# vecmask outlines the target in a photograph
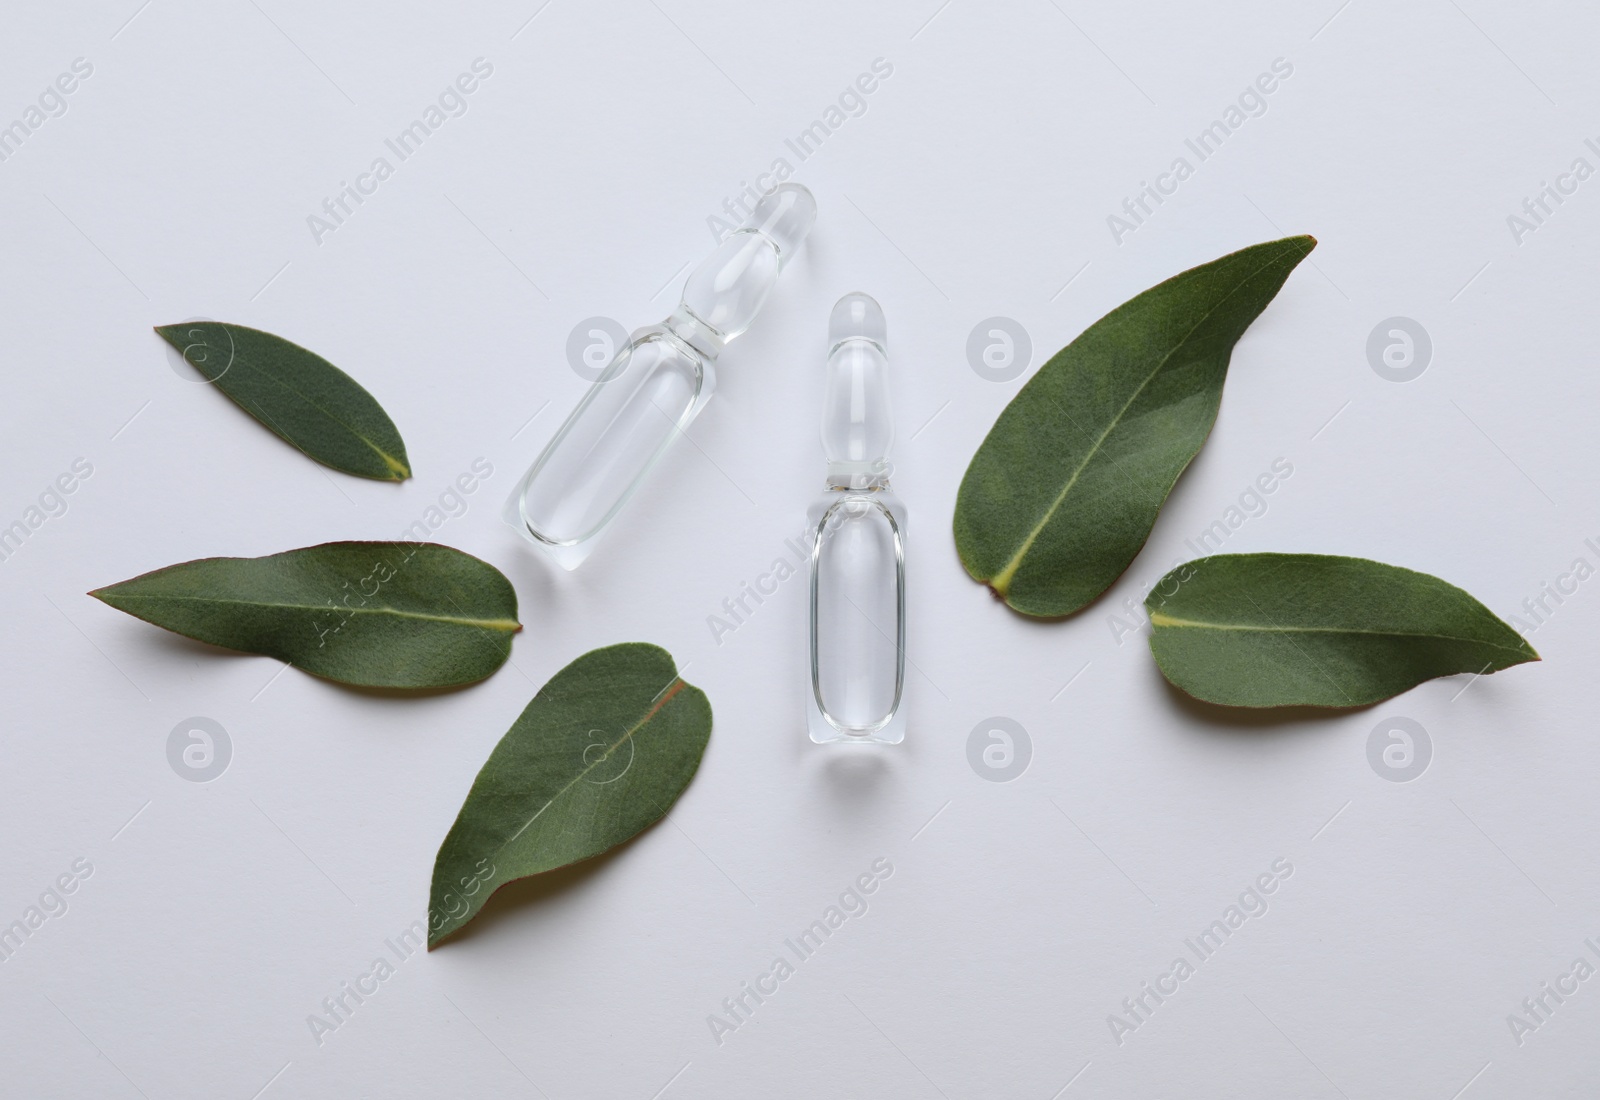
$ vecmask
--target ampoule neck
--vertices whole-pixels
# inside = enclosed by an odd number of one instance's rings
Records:
[[[720,242],[714,251],[691,272],[685,283],[678,307],[663,326],[707,358],[715,358],[726,344],[747,330],[776,282],[782,268],[800,246],[815,219],[815,204],[809,191],[797,184],[785,183],[759,200],[746,224]]]
[[[830,315],[829,344],[821,437],[827,464],[829,489],[876,491],[888,487],[889,455],[894,433],[888,386],[887,328],[882,309],[873,298],[857,291],[840,298]]]
[[[826,491],[830,493],[873,493],[889,489],[893,465],[888,460],[880,458],[869,462],[831,459],[827,464]]]
[[[706,359],[714,361],[726,345],[724,335],[696,315],[686,304],[681,303],[671,315],[662,322],[661,327],[684,343],[695,352]]]

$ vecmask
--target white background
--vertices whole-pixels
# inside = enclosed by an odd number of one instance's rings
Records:
[[[1442,575],[1511,617],[1598,537],[1594,272],[1600,180],[1586,183],[1520,244],[1505,219],[1600,137],[1596,15],[1576,3],[1273,3],[1094,5],[1077,0],[744,4],[723,0],[508,1],[462,15],[441,4],[97,0],[7,12],[0,50],[0,123],[20,114],[78,56],[94,73],[0,168],[0,332],[4,332],[0,520],[8,524],[80,456],[95,472],[0,570],[5,752],[0,781],[0,922],[10,923],[81,856],[94,871],[0,970],[0,1092],[9,1097],[1133,1097],[1508,1097],[1592,1095],[1600,1076],[1600,983],[1589,982],[1518,1046],[1506,1019],[1600,935],[1593,674],[1600,580],[1583,585],[1530,637],[1546,660],[1472,682],[1456,676],[1355,714],[1240,717],[1184,702],[1162,682],[1143,641],[1109,622],[1279,457],[1294,471],[1226,549],[1355,553]],[[957,483],[978,441],[1019,386],[980,379],[964,352],[973,325],[998,313],[1027,327],[1036,366],[1104,312],[1160,279],[1244,245],[1304,231],[1322,242],[1236,349],[1218,424],[1125,578],[1069,622],[1026,622],[965,576],[948,533]],[[305,1019],[425,912],[432,859],[479,766],[539,684],[587,649],[632,639],[665,645],[716,709],[709,753],[672,817],[611,857],[504,895],[458,940],[411,959],[320,1046]],[[396,537],[482,456],[495,473],[433,537],[493,561],[516,583],[524,624],[509,665],[480,687],[418,700],[367,695],[165,634],[85,597],[86,590],[194,556],[265,554],[332,539]],[[684,267],[713,246],[707,216],[782,155],[819,199],[818,227],[751,332],[723,355],[715,400],[580,573],[555,572],[498,519],[502,499],[584,389],[563,351],[577,321],[606,314],[631,329],[668,313]],[[886,306],[900,426],[895,481],[912,514],[910,734],[903,746],[871,756],[814,747],[803,732],[803,586],[792,580],[717,645],[706,618],[782,554],[823,478],[817,430],[827,309],[858,287]],[[316,349],[368,386],[402,429],[417,476],[399,487],[324,472],[180,369],[149,326],[197,316],[256,325]],[[879,856],[895,868],[871,903],[719,1046],[706,1021]],[[1105,219],[1281,56],[1294,75],[1138,230],[1116,243]],[[305,221],[479,56],[495,70],[454,117],[320,245]],[[1106,1022],[1278,858],[1295,868],[1270,903],[1120,1046]],[[990,715],[1014,718],[1032,735],[1032,764],[1012,783],[988,782],[967,763],[968,731]],[[1368,366],[1367,334],[1395,314],[1425,325],[1436,350],[1421,378],[1397,385]],[[235,755],[215,782],[188,783],[166,761],[168,731],[191,715],[221,722]],[[1395,784],[1367,763],[1368,734],[1392,715],[1422,723],[1435,753],[1420,780]],[[784,147],[878,57],[894,72],[808,161]]]

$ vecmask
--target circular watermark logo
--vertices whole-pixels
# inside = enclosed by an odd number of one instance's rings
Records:
[[[619,323],[609,317],[595,316],[580,321],[572,330],[566,344],[567,359],[573,371],[588,382],[596,382],[628,340],[628,333]]]
[[[1367,740],[1366,755],[1372,770],[1383,779],[1398,783],[1409,782],[1418,778],[1427,770],[1433,754],[1431,740],[1425,728],[1413,719],[1395,716],[1387,718],[1374,727]]]
[[[979,322],[972,330],[967,340],[966,349],[969,364],[976,374],[991,382],[1006,383],[1018,378],[1030,365],[1032,354],[1031,340],[1025,328],[1016,320],[1001,316],[994,316]]]
[[[581,756],[586,769],[582,773],[585,781],[595,785],[606,785],[621,779],[630,769],[634,759],[634,740],[630,737],[625,742],[624,747],[618,749],[603,730],[593,729],[588,732],[588,741]]]
[[[1418,321],[1407,317],[1396,316],[1385,319],[1375,326],[1367,340],[1366,351],[1370,366],[1380,377],[1393,382],[1408,382],[1417,378],[1426,370],[1432,359],[1433,347],[1429,333]]]
[[[171,330],[164,341],[168,365],[183,381],[208,385],[221,377],[233,363],[235,352],[234,342],[227,325],[206,317],[193,317],[172,326],[163,326]],[[182,347],[171,343],[175,338]]]
[[[203,783],[215,780],[227,769],[232,757],[231,739],[221,724],[207,717],[196,716],[185,719],[174,726],[167,739],[166,752],[168,762],[175,774],[190,782]]]
[[[967,759],[974,773],[986,780],[994,782],[1008,782],[1021,776],[1031,762],[1032,746],[1028,732],[1016,720],[1003,716],[994,716],[981,721],[972,730],[967,740]]]

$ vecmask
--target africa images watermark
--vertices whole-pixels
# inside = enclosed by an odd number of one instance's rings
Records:
[[[1024,327],[1014,319],[1003,316],[992,316],[977,323],[968,335],[966,350],[969,365],[980,378],[997,383],[1009,383],[1022,375],[1031,363],[1033,349],[1030,335]]]
[[[397,971],[397,964],[425,950],[426,930],[422,921],[416,921],[396,935],[383,941],[394,961],[380,954],[350,980],[339,982],[339,989],[321,1001],[322,1013],[307,1014],[306,1024],[318,1047],[324,1045],[324,1036],[335,1032],[350,1021],[357,1009],[376,994]]]
[[[775,595],[784,581],[802,572],[808,573],[815,538],[827,543],[854,513],[847,508],[835,508],[829,510],[826,525],[814,532],[810,523],[800,535],[786,538],[783,545],[788,554],[774,558],[767,571],[757,574],[754,583],[742,579],[734,595],[724,598],[721,605],[722,615],[708,615],[706,621],[715,644],[722,645],[725,636],[735,632],[753,616],[755,608],[750,607],[750,600],[758,607],[765,603],[765,598]],[[879,460],[869,473],[857,476],[863,485],[878,479],[886,484],[893,471],[893,462]]]
[[[334,596],[327,597],[326,603],[339,618],[335,625],[327,626],[320,622],[314,614],[311,618],[311,625],[317,636],[319,649],[327,644],[328,636],[339,634],[358,612],[377,596],[382,587],[398,575],[398,569],[386,559],[375,559],[369,572],[357,582],[353,590],[350,579],[343,580],[337,603]],[[416,554],[414,548],[399,562],[402,567]],[[361,603],[354,605],[350,603],[352,596],[359,598]]]
[[[424,541],[447,522],[465,515],[471,506],[468,498],[475,493],[482,483],[494,475],[494,466],[485,458],[481,456],[474,459],[467,470],[458,475],[438,496],[437,503],[427,506],[419,517],[402,531],[401,538],[410,541]]]
[[[1595,175],[1595,169],[1584,156],[1575,158],[1567,171],[1556,174],[1554,183],[1542,180],[1534,195],[1523,199],[1520,212],[1507,215],[1506,222],[1516,244],[1520,246],[1550,218],[1564,203],[1567,198],[1575,195],[1580,185]],[[1596,157],[1600,157],[1600,145],[1594,138],[1586,138],[1583,143]]]
[[[232,758],[232,740],[224,727],[216,720],[203,716],[194,716],[180,721],[170,731],[166,744],[166,754],[169,765],[175,774],[188,782],[205,783],[213,781],[225,772]]]
[[[1214,120],[1194,137],[1185,139],[1184,145],[1202,164],[1218,151],[1228,138],[1239,131],[1249,119],[1261,117],[1269,110],[1269,98],[1294,72],[1294,66],[1287,58],[1278,57],[1271,62],[1270,71],[1263,72],[1241,91],[1236,101],[1227,105]],[[1141,179],[1138,191],[1123,201],[1120,213],[1108,214],[1106,221],[1115,243],[1120,244],[1147,221],[1159,206],[1196,172],[1196,165],[1181,155],[1172,161],[1167,170],[1157,175],[1153,183]]]
[[[460,876],[456,885],[444,891],[439,897],[439,905],[429,906],[429,931],[436,934],[440,932],[452,921],[459,919],[471,909],[470,899],[483,889],[493,891],[498,867],[490,861],[490,857],[482,857],[475,863],[472,874]]]
[[[1195,555],[1202,557],[1220,551],[1229,538],[1249,521],[1266,515],[1271,506],[1267,498],[1292,476],[1295,467],[1285,458],[1279,456],[1238,495],[1235,502],[1224,509],[1222,515],[1205,527],[1195,537],[1184,539],[1184,546]],[[1120,647],[1127,637],[1150,628],[1148,615],[1141,597],[1129,596],[1122,600],[1124,614],[1110,613],[1106,620],[1114,641]],[[1158,583],[1162,586],[1156,594],[1164,600],[1175,595],[1179,586],[1193,577],[1192,562],[1186,564],[1175,558],[1162,577],[1143,586],[1142,596],[1149,596]]]
[[[69,110],[69,96],[79,88],[81,81],[87,81],[94,72],[94,65],[83,56],[71,61],[70,70],[61,73],[39,93],[36,103],[30,104],[8,125],[0,126],[0,163],[8,160],[18,152],[25,141],[52,119],[64,116]]]
[[[1586,554],[1578,554],[1564,571],[1557,573],[1553,581],[1542,582],[1538,592],[1522,601],[1521,608],[1527,617],[1516,614],[1508,615],[1507,622],[1525,636],[1534,633],[1554,616],[1567,599],[1575,595],[1582,584],[1596,572],[1596,566]],[[1600,561],[1600,546],[1593,537],[1584,540],[1584,548],[1595,555],[1595,561]]]
[[[883,57],[878,57],[831,101],[810,124],[784,143],[801,164],[809,159],[829,137],[843,127],[849,119],[863,117],[869,109],[868,99],[894,72],[894,65]],[[719,244],[746,219],[761,196],[792,177],[796,169],[787,156],[779,155],[765,172],[758,173],[754,182],[741,180],[738,192],[724,199],[721,209],[727,218],[714,214],[705,221],[715,241]]]
[[[0,962],[9,961],[26,941],[46,925],[47,921],[63,917],[69,909],[67,897],[75,893],[84,881],[93,875],[94,867],[86,857],[76,858],[67,871],[57,876],[55,880],[41,892],[36,903],[27,906],[20,917],[8,926],[0,927]]]
[[[1373,371],[1381,378],[1389,382],[1402,383],[1413,381],[1426,371],[1433,357],[1433,341],[1427,329],[1415,319],[1403,316],[1392,316],[1379,322],[1369,334],[1366,345],[1367,359]]]
[[[785,555],[775,558],[767,570],[757,575],[754,584],[742,579],[734,595],[723,599],[721,607],[723,614],[713,614],[705,618],[715,645],[721,646],[726,635],[736,632],[754,613],[751,601],[758,607],[765,602],[765,598],[776,594],[782,583],[791,577],[807,569],[811,554],[805,543],[808,536],[804,531],[799,537],[792,536],[784,540]]]
[[[1183,984],[1195,975],[1199,966],[1213,957],[1248,920],[1264,916],[1270,909],[1267,896],[1276,893],[1283,882],[1293,875],[1294,867],[1286,858],[1279,857],[1239,895],[1236,903],[1228,905],[1221,916],[1194,936],[1183,941],[1189,956],[1181,954],[1151,982],[1145,980],[1137,992],[1122,1001],[1122,1013],[1108,1013],[1107,1023],[1116,1045],[1121,1046],[1128,1036],[1150,1021],[1156,1009],[1181,990]]]
[[[338,634],[360,608],[366,606],[416,554],[413,547],[395,565],[387,556],[374,559],[369,572],[355,583],[346,578],[337,592],[326,600],[326,604],[339,616],[338,623],[330,626],[314,617],[311,621],[320,648],[326,645],[328,636]],[[495,468],[484,458],[480,456],[439,495],[437,504],[428,505],[419,517],[401,532],[400,541],[413,543],[426,542],[429,535],[451,519],[465,515],[470,506],[468,499],[493,473]],[[352,597],[361,599],[359,604],[351,604]]]
[[[1409,783],[1419,778],[1427,769],[1433,757],[1432,740],[1425,727],[1415,720],[1408,717],[1395,715],[1382,720],[1370,731],[1366,745],[1366,755],[1369,765],[1378,777],[1392,783]]]
[[[68,499],[94,472],[94,468],[83,456],[74,459],[68,468],[46,485],[36,498],[36,502],[25,507],[18,518],[8,523],[0,519],[0,562],[7,562],[20,551],[24,543],[50,520],[65,515],[71,506]]]
[[[1511,1037],[1518,1047],[1523,1046],[1527,1036],[1537,1031],[1550,1022],[1557,1009],[1581,990],[1583,984],[1596,974],[1596,966],[1580,955],[1565,970],[1558,973],[1552,981],[1541,981],[1539,990],[1522,1000],[1520,1007],[1521,1013],[1514,1011],[1506,1017]],[[1584,946],[1596,959],[1600,961],[1600,945],[1594,936],[1584,939]]]
[[[471,62],[470,71],[461,73],[437,95],[435,102],[428,104],[417,118],[391,138],[385,138],[384,144],[402,164],[415,154],[429,137],[438,131],[451,119],[465,115],[470,107],[468,99],[494,72],[493,63],[480,56]],[[381,155],[373,160],[367,171],[358,173],[354,184],[341,180],[338,190],[323,201],[321,213],[307,214],[306,223],[316,244],[321,245],[325,237],[344,225],[351,215],[395,173],[397,165]]]
[[[829,904],[819,917],[800,931],[798,935],[783,941],[788,953],[779,952],[768,967],[756,976],[752,982],[742,981],[740,991],[722,1000],[721,1007],[725,1015],[708,1014],[706,1021],[715,1044],[720,1047],[727,1036],[751,1021],[757,1009],[780,990],[781,984],[794,976],[798,965],[813,957],[831,937],[851,919],[860,919],[868,910],[867,897],[877,892],[882,883],[894,874],[894,867],[886,857],[877,857],[867,871],[862,873],[838,896],[837,904]]]
[[[1032,740],[1026,729],[1016,720],[1006,716],[994,716],[977,723],[969,733],[966,744],[966,755],[971,770],[981,778],[991,782],[1001,783],[1013,781],[1025,772],[1032,757]]]

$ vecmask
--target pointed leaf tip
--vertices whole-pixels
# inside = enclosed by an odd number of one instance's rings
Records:
[[[212,321],[197,321],[153,327],[155,331],[209,382],[275,434],[317,462],[334,469],[375,480],[402,481],[412,476],[403,441],[392,420],[373,396],[346,373],[322,357],[281,337],[248,327]]]
[[[648,643],[627,643],[590,651],[561,670],[545,684],[502,738],[479,773],[437,855],[430,892],[429,949],[473,921],[490,895],[507,883],[591,858],[624,842],[657,822],[669,811],[699,768],[712,727],[711,705],[702,691],[682,679],[669,652]]]
[[[258,558],[208,558],[170,566],[88,593],[113,608],[176,633],[225,648],[274,657],[322,678],[359,686],[404,689],[428,689],[462,686],[487,678],[509,658],[512,634],[519,630],[516,595],[508,579],[488,563],[453,548],[432,543],[339,541]]]
[[[1363,706],[1394,696],[1427,680],[1455,674],[1483,675],[1540,659],[1526,639],[1464,590],[1428,574],[1365,559],[1324,555],[1263,553],[1212,556],[1177,567],[1160,580],[1145,601],[1152,627],[1150,646],[1161,671],[1173,685],[1204,702],[1243,707],[1310,706],[1340,708]]]
[[[1255,245],[1175,276],[1143,292],[1097,321],[1038,370],[1002,412],[974,456],[960,485],[952,528],[960,558],[972,578],[988,585],[1014,610],[1040,618],[1076,613],[1110,586],[1143,546],[1174,483],[1202,446],[1216,417],[1233,347],[1316,242],[1304,235]]]

